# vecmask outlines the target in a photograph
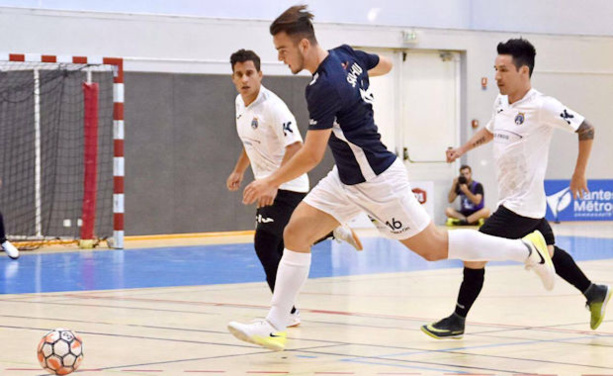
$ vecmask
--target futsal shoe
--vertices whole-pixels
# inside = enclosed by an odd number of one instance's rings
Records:
[[[298,327],[301,323],[300,311],[297,308],[291,315],[289,321],[287,325],[288,328],[293,327]]]
[[[19,257],[19,250],[7,240],[3,243],[1,245],[2,248],[7,254],[11,259],[18,259]]]
[[[286,340],[286,332],[278,332],[267,320],[261,320],[246,324],[235,322],[230,322],[227,327],[231,334],[240,340],[254,344],[276,351],[284,351]]]
[[[333,235],[335,240],[339,241],[345,241],[359,251],[363,250],[362,244],[359,238],[353,229],[349,228],[347,225],[341,225],[333,230]]]
[[[590,328],[595,331],[600,325],[604,319],[606,307],[611,297],[611,288],[607,285],[598,285],[592,284],[585,294],[588,298],[586,305],[591,314]]]
[[[542,234],[537,230],[527,235],[522,238],[523,243],[528,247],[530,253],[525,263],[528,270],[534,270],[535,272],[541,279],[545,289],[549,291],[553,289],[555,282],[555,269],[552,262],[551,257],[548,251],[546,242]]]
[[[459,339],[463,338],[465,326],[465,318],[464,318],[454,313],[452,315],[437,322],[430,324],[421,326],[422,332],[435,339]]]

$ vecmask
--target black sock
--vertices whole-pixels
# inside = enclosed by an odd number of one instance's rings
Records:
[[[485,269],[472,269],[465,267],[463,271],[464,278],[459,291],[455,312],[459,317],[465,318],[481,291],[483,286]]]
[[[0,214],[0,244],[5,242],[7,240],[5,236],[5,231],[3,217],[1,212]]]
[[[590,286],[591,282],[577,265],[571,255],[556,246],[554,246],[555,251],[552,260],[557,274],[569,283],[576,287],[581,293],[585,293]]]

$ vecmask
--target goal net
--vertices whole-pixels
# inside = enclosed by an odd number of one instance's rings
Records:
[[[91,64],[84,58],[59,63],[55,57],[36,61],[10,61],[27,59],[11,56],[8,60],[0,62],[0,181],[0,210],[4,216],[7,238],[21,248],[34,248],[48,243],[88,241],[91,247],[103,240],[112,240],[115,233],[114,177],[117,167],[114,159],[117,128],[116,87],[117,66],[110,64]],[[118,246],[116,238],[109,246]],[[123,139],[120,147],[123,154]],[[123,239],[118,240],[122,248]]]

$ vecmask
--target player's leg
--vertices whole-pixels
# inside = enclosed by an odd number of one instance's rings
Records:
[[[10,258],[15,259],[19,258],[19,250],[11,243],[6,239],[6,235],[2,213],[0,213],[0,245]]]
[[[256,228],[254,239],[254,248],[266,275],[266,280],[271,292],[274,292],[275,283],[278,266],[281,259],[281,255],[278,250],[282,246],[282,235],[276,235],[260,228]]]
[[[286,339],[285,330],[290,319],[290,311],[302,287],[307,280],[311,263],[310,247],[315,241],[335,228],[339,223],[331,216],[303,202],[295,210],[289,223],[285,228],[284,241],[286,247],[278,267],[274,291],[270,309],[265,320],[247,324],[232,322],[228,324],[229,331],[237,338],[277,351],[284,350]]]
[[[485,269],[485,262],[464,262],[463,280],[459,292],[454,312],[449,316],[438,321],[421,327],[422,331],[432,337],[437,339],[452,338],[457,339],[462,338],[464,331],[466,318],[471,308],[481,292],[484,281]],[[492,216],[487,219],[478,231],[486,234],[511,239],[519,239],[537,229],[541,220],[521,217],[501,205]],[[544,235],[546,242],[549,241],[548,236]]]
[[[611,286],[594,284],[584,273],[569,253],[555,245],[555,240],[553,232],[547,220],[542,219],[539,229],[544,235],[547,240],[548,245],[553,248],[553,253],[552,260],[558,275],[581,292],[586,298],[586,306],[590,312],[590,326],[592,330],[596,330],[603,321],[607,305],[611,297]]]
[[[277,273],[271,308],[265,320],[249,324],[243,324],[235,322],[229,323],[228,328],[233,335],[242,340],[260,345],[275,350],[283,350],[285,346],[285,330],[288,320],[289,311],[308,276],[311,260],[310,248],[315,241],[331,231],[341,223],[349,220],[359,213],[360,209],[346,198],[337,170],[333,169],[327,177],[321,180],[294,212],[284,232],[285,249]]]

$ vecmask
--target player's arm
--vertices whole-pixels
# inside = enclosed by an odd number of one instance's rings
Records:
[[[227,187],[230,191],[234,191],[238,190],[243,179],[244,173],[248,167],[250,163],[249,159],[243,146],[241,153],[235,166],[233,170],[227,179]]]
[[[368,75],[371,77],[379,76],[384,75],[390,72],[393,66],[391,60],[386,57],[379,55],[379,63],[373,68],[369,70],[368,71]]]
[[[281,167],[282,166],[288,162],[302,147],[302,142],[298,141],[295,142],[285,147],[285,153],[281,163]]]
[[[586,120],[584,120],[576,131],[578,135],[578,154],[575,169],[571,180],[570,187],[575,199],[581,196],[585,193],[589,192],[587,185],[587,180],[585,176],[588,162],[591,152],[595,132],[595,128]]]
[[[486,128],[482,128],[466,143],[460,147],[455,149],[451,148],[447,149],[446,154],[448,164],[452,162],[458,158],[465,154],[469,151],[473,149],[488,143],[493,139],[494,135]]]
[[[265,178],[250,183],[244,190],[243,199],[243,204],[250,204],[254,202],[262,195],[268,192],[276,189],[282,184],[288,181],[295,179],[311,170],[319,164],[323,159],[332,128],[320,130],[308,130],[304,145],[284,164],[272,174]]]
[[[454,178],[453,183],[448,193],[448,201],[449,203],[453,203],[457,197],[458,196],[457,191],[458,177]]]

